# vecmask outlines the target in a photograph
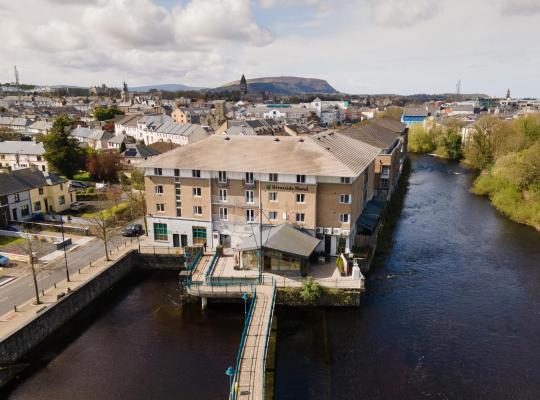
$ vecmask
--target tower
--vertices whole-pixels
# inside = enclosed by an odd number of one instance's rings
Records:
[[[507,90],[506,99],[510,99],[511,97],[511,93],[509,87]]]
[[[123,84],[123,88],[121,92],[121,98],[122,102],[127,102],[129,99],[129,94],[128,87],[125,81]]]
[[[239,87],[241,96],[243,98],[247,93],[247,81],[244,75],[244,73],[241,78]]]

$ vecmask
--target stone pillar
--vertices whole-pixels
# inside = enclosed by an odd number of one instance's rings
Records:
[[[201,306],[203,310],[207,308],[208,301],[207,297],[201,297]]]

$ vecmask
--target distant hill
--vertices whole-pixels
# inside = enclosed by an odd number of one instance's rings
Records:
[[[129,91],[142,92],[147,92],[153,89],[164,91],[198,91],[204,89],[199,87],[193,87],[181,84],[158,84],[154,85],[149,85],[133,87],[129,87]]]
[[[334,94],[339,92],[326,81],[321,79],[294,77],[266,77],[264,78],[247,79],[248,91],[253,92],[269,92],[275,94],[284,95],[307,94]],[[240,81],[235,81],[218,88],[212,89],[212,91],[238,91]]]

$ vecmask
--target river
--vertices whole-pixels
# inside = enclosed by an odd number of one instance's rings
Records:
[[[278,332],[276,399],[453,399],[540,399],[540,233],[502,217],[485,199],[468,193],[473,175],[459,165],[427,156],[412,157],[413,168],[399,219],[376,259],[366,284],[367,290],[359,309],[309,309],[277,308]],[[176,274],[153,274],[137,275],[118,287],[66,327],[62,335],[47,343],[29,359],[32,367],[4,396],[16,400],[67,399],[224,399],[227,395],[226,367],[234,362],[243,322],[242,305],[212,305],[204,313],[198,304],[179,306]]]

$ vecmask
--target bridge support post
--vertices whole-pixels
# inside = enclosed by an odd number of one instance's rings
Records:
[[[203,310],[207,308],[208,301],[207,297],[201,297],[201,306]]]

